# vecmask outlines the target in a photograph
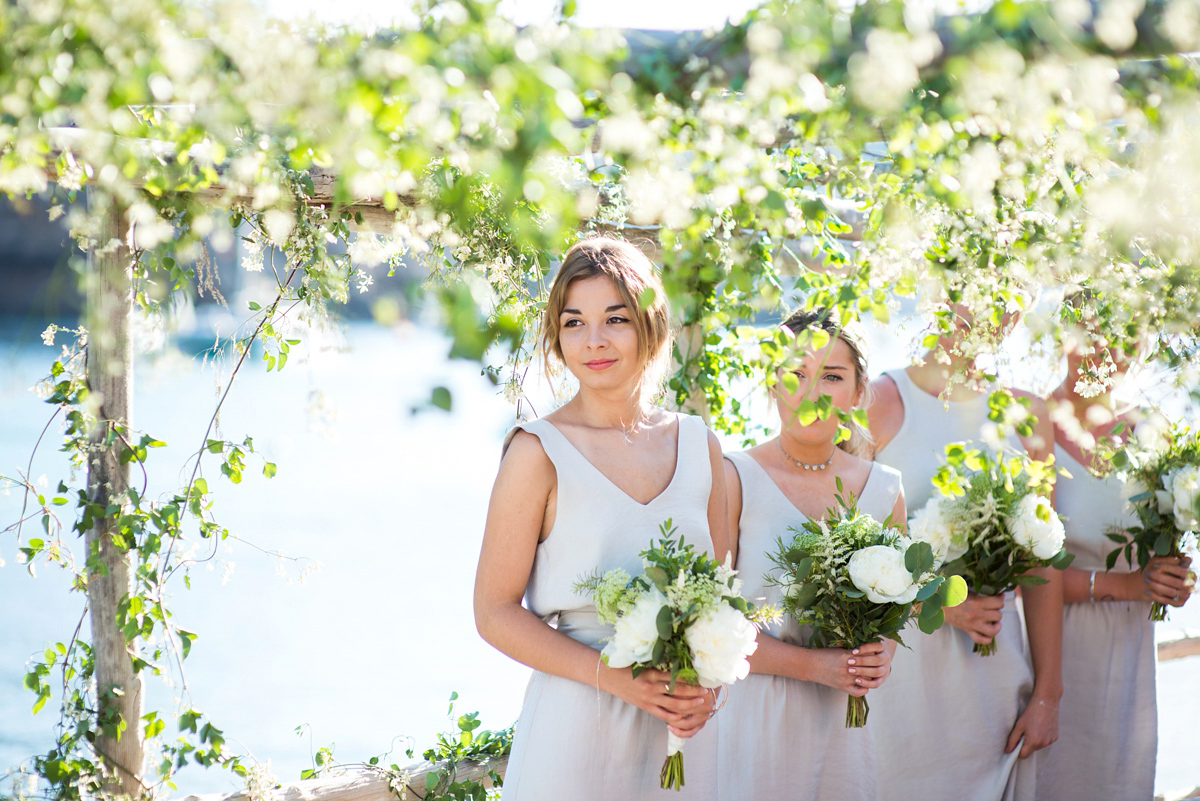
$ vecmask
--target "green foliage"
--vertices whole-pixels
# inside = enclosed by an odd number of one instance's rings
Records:
[[[484,801],[495,796],[495,790],[503,786],[503,777],[490,766],[495,760],[508,756],[512,747],[513,727],[496,731],[482,729],[477,711],[454,717],[454,707],[459,695],[451,693],[447,715],[454,723],[456,730],[437,734],[435,744],[421,754],[428,767],[421,787],[413,787],[411,770],[389,761],[391,752],[371,757],[362,763],[338,763],[331,747],[321,747],[313,755],[313,768],[302,771],[301,779],[306,780],[340,774],[350,769],[375,773],[385,778],[396,797],[403,798],[413,791],[429,801]],[[488,768],[478,779],[459,775],[470,770],[476,772],[483,767]],[[411,747],[405,752],[410,759],[415,757],[415,749]],[[304,727],[297,727],[297,734],[302,733]]]
[[[161,315],[189,285],[219,300],[205,238],[229,225],[243,238],[244,268],[270,275],[274,297],[256,299],[232,347],[235,376],[252,353],[271,373],[285,368],[295,345],[294,319],[317,320],[406,255],[423,259],[454,357],[477,360],[522,413],[537,320],[556,255],[583,233],[614,232],[653,240],[674,320],[681,326],[666,401],[707,415],[714,427],[752,442],[760,433],[745,420],[745,395],[774,375],[787,350],[746,327],[797,302],[834,308],[842,320],[889,318],[895,298],[919,296],[940,334],[956,332],[958,351],[972,356],[996,346],[1011,311],[1026,309],[1040,287],[1088,287],[1105,305],[1086,322],[1099,342],[1142,344],[1185,377],[1195,362],[1200,300],[1195,113],[1199,72],[1186,26],[1162,24],[1176,3],[1112,8],[1129,19],[1083,28],[1060,18],[1051,4],[1000,2],[984,13],[929,21],[896,0],[844,7],[827,0],[768,3],[715,35],[686,37],[677,47],[633,54],[616,38],[564,24],[518,29],[480,0],[420,4],[408,28],[375,34],[268,23],[249,7],[154,0],[20,0],[0,6],[0,190],[11,196],[47,191],[51,180],[70,197],[86,186],[90,203],[58,208],[84,251],[101,251],[99,215],[116,207],[131,230],[134,294],[141,309]],[[212,462],[235,485],[258,466],[252,440],[224,440],[210,421],[183,486],[155,500],[144,495],[158,439],[100,419],[82,369],[88,332],[60,330],[73,337],[40,389],[63,427],[63,447],[77,469],[85,464],[92,435],[144,480],[100,502],[72,479],[47,494],[19,474],[9,480],[32,502],[11,529],[30,572],[41,563],[64,567],[83,591],[95,555],[76,565],[62,533],[113,521],[112,543],[134,562],[135,590],[121,610],[121,630],[143,646],[138,671],[178,671],[196,636],[176,624],[164,599],[172,576],[188,577],[180,548],[189,536],[211,544],[229,535],[216,520],[202,463]],[[64,675],[61,739],[41,767],[55,797],[75,798],[95,788],[94,732],[113,725],[88,687],[89,652],[84,639],[63,637],[66,651],[31,666],[34,703],[46,704],[52,671]],[[160,782],[187,759],[245,770],[224,752],[220,733],[197,722],[163,753]],[[1002,394],[991,399],[992,418],[1030,430],[1026,405]],[[832,415],[829,399],[812,399],[798,411],[806,421]],[[1053,319],[1037,329],[1048,337],[1080,321]],[[427,406],[451,409],[450,392],[436,387]],[[165,711],[138,723],[162,738]],[[42,533],[29,537],[22,526],[36,519]]]

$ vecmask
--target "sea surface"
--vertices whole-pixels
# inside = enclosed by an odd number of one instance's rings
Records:
[[[505,728],[518,715],[528,671],[484,644],[473,629],[471,590],[486,508],[503,435],[514,420],[515,410],[472,364],[447,361],[448,342],[429,328],[352,324],[336,330],[306,332],[284,371],[268,374],[254,358],[234,385],[219,421],[223,439],[253,437],[256,448],[279,469],[269,481],[252,455],[245,482],[235,487],[208,461],[203,471],[216,494],[215,514],[235,537],[214,550],[197,550],[189,589],[177,583],[171,598],[180,625],[200,634],[186,663],[186,686],[151,686],[147,708],[169,708],[176,697],[207,714],[236,751],[249,752],[282,781],[296,780],[318,748],[330,746],[339,760],[351,763],[391,751],[386,760],[406,764],[405,748],[425,749],[437,732],[453,728],[447,713],[451,692],[459,693],[454,715],[478,710],[485,728]],[[84,607],[60,570],[39,563],[34,578],[18,560],[15,533],[0,534],[0,775],[52,745],[56,720],[53,701],[36,717],[30,713],[33,697],[22,685],[28,659],[56,643],[69,640]],[[151,498],[185,483],[188,455],[200,446],[229,365],[171,347],[137,359],[133,424],[170,446],[151,453]],[[25,473],[33,446],[53,410],[28,390],[45,374],[55,351],[38,340],[39,327],[0,323],[0,474]],[[1169,791],[1200,785],[1200,753],[1193,747],[1200,711],[1200,656],[1161,664],[1158,789]],[[70,472],[52,426],[28,474],[49,489]],[[226,772],[188,767],[179,775],[176,796],[241,788]],[[906,348],[891,334],[878,339],[873,371],[904,364]],[[435,385],[452,389],[453,411],[412,413]],[[18,519],[22,498],[0,493],[0,528]],[[1193,603],[1163,628],[1200,627],[1200,603]],[[20,535],[24,540],[41,532],[35,520]]]

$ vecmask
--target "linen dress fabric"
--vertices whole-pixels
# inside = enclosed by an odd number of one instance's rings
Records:
[[[1015,596],[1007,594],[995,654],[985,657],[973,652],[973,642],[967,633],[948,624],[925,636],[913,623],[901,633],[908,648],[897,648],[888,680],[868,695],[879,769],[878,800],[885,801],[1021,801],[1035,798],[1037,754],[1020,761],[1018,748],[1009,754],[1003,753],[1009,733],[1030,697],[1034,678],[1022,619]],[[894,439],[877,456],[878,460],[900,470],[909,514],[923,507],[935,491],[930,480],[944,461],[944,446],[954,442],[979,440],[983,427],[989,425],[987,396],[948,404],[918,388],[904,370],[885,373],[895,382],[904,406],[904,420]],[[1013,437],[1003,445],[1020,451],[1020,442]]]
[[[873,711],[864,728],[845,728],[847,694],[822,684],[766,674],[753,674],[727,688],[728,700],[714,719],[718,724],[721,745],[718,760],[718,798],[724,801],[791,799],[874,801],[876,790],[875,749],[871,734]],[[737,573],[743,581],[743,596],[753,603],[781,604],[782,588],[769,583],[766,576],[779,574],[768,555],[777,549],[777,538],[789,539],[789,527],[799,528],[807,520],[751,455],[741,452],[726,455],[737,470],[742,484],[742,509],[739,524]],[[858,500],[859,509],[883,522],[891,513],[900,491],[900,476],[895,470],[875,463]],[[769,626],[764,632],[789,644],[807,646],[813,631],[786,615],[782,623]]]
[[[1144,801],[1154,796],[1157,738],[1156,675],[1157,665],[1153,621],[1149,620],[1150,602],[1097,601],[1066,604],[1064,615],[1063,650],[1064,692],[1060,707],[1059,740],[1040,753],[1037,773],[1038,798],[1047,801],[1092,801],[1102,798],[1112,801]],[[1059,477],[1056,486],[1057,510],[1065,517],[1066,549],[1076,556],[1071,566],[1079,570],[1105,572],[1107,554],[1118,546],[1104,536],[1107,530],[1135,525],[1138,520],[1126,503],[1128,493],[1120,477],[1097,478],[1060,446],[1055,448],[1056,462],[1071,473],[1071,478]],[[1131,569],[1122,558],[1114,569]]]
[[[547,538],[538,545],[524,603],[530,610],[565,634],[598,650],[614,628],[599,621],[592,598],[575,593],[574,585],[589,574],[623,568],[633,577],[642,572],[641,554],[659,534],[659,525],[670,518],[680,535],[699,550],[712,553],[707,511],[712,484],[707,428],[698,417],[678,415],[676,472],[665,490],[646,505],[635,501],[592,465],[551,422],[540,419],[517,426],[538,437],[558,476],[555,522]],[[667,754],[667,723],[588,684],[533,671],[515,732],[502,795],[504,801],[663,799],[659,773]],[[716,726],[709,724],[684,745],[686,786],[671,798],[694,801],[715,798]]]

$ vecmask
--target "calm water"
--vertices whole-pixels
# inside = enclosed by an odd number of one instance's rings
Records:
[[[224,438],[254,437],[257,447],[280,466],[277,478],[267,481],[252,469],[242,486],[232,486],[209,466],[219,519],[248,544],[234,541],[192,571],[192,591],[177,585],[173,601],[180,624],[201,634],[186,665],[190,701],[227,733],[234,749],[252,752],[282,780],[296,779],[316,748],[331,745],[340,759],[353,762],[392,749],[401,765],[409,743],[426,748],[435,732],[447,729],[446,706],[451,691],[460,693],[458,712],[479,710],[486,727],[501,728],[516,719],[528,671],[483,644],[473,629],[470,594],[488,495],[504,431],[513,419],[512,407],[470,365],[445,363],[446,343],[426,330],[352,326],[317,347],[298,348],[284,373],[266,375],[257,362],[239,379],[221,421]],[[38,716],[29,715],[32,696],[21,687],[25,661],[70,634],[82,610],[81,598],[67,593],[61,573],[43,566],[34,579],[16,561],[12,534],[0,543],[0,772],[52,743],[52,704]],[[178,353],[139,361],[134,423],[172,446],[151,456],[160,481],[149,494],[166,492],[181,474],[186,451],[198,446],[217,394],[214,371]],[[18,340],[0,333],[0,473],[23,466],[50,409],[27,391],[44,373],[52,353],[31,332]],[[1200,784],[1200,758],[1193,745],[1200,704],[1200,657],[1161,665],[1159,787],[1165,791]],[[190,768],[179,777],[180,792],[219,791],[238,787],[222,772]],[[454,412],[412,416],[409,409],[437,383],[454,391]],[[39,453],[31,474],[54,484],[67,468],[52,442]],[[881,338],[873,370],[900,365],[906,356],[898,340]],[[20,498],[0,495],[0,522],[16,519]],[[1200,604],[1194,604],[1169,625],[1200,627]],[[171,691],[158,689],[149,707],[170,703]],[[264,552],[279,552],[305,561],[282,560]]]

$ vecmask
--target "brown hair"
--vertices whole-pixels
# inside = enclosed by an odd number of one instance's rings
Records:
[[[863,393],[862,405],[868,405],[869,383],[865,342],[857,331],[842,325],[835,320],[829,310],[823,307],[811,309],[799,309],[790,314],[780,325],[797,335],[806,330],[817,328],[844,342],[850,351],[854,369],[856,388]],[[856,456],[868,458],[873,438],[866,428],[851,420],[848,424],[851,435],[849,439],[839,443],[839,447]]]
[[[638,337],[638,366],[644,372],[660,366],[664,361],[671,338],[665,292],[651,262],[641,251],[628,242],[606,237],[596,237],[579,241],[564,254],[561,266],[551,287],[543,312],[540,337],[543,359],[548,370],[551,355],[563,360],[559,337],[560,317],[564,308],[568,288],[574,281],[601,276],[609,278],[631,314]]]

